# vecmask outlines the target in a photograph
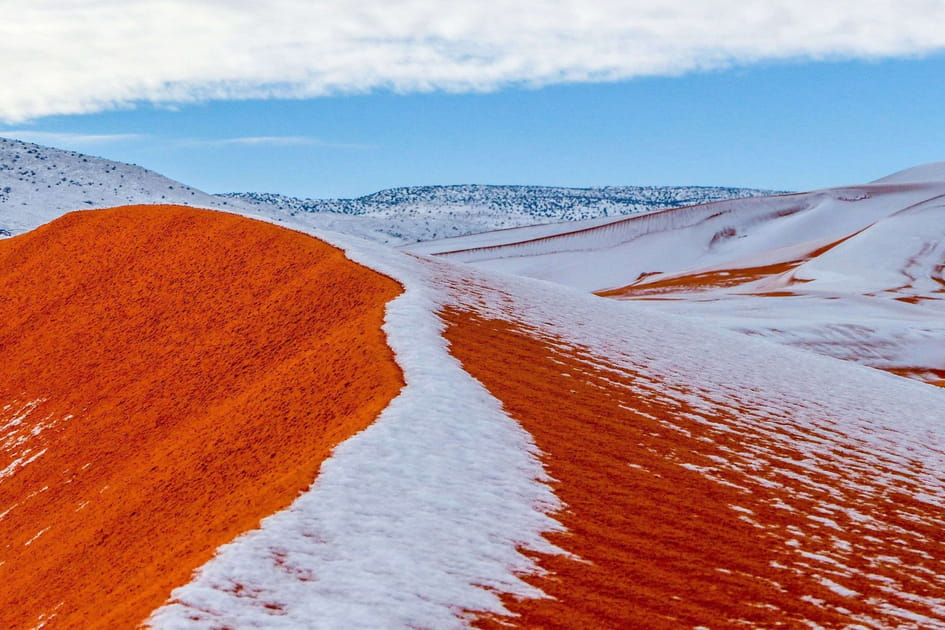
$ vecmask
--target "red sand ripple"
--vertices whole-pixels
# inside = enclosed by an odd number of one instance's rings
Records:
[[[864,231],[861,230],[850,235],[814,249],[792,260],[776,261],[766,265],[697,271],[653,279],[660,272],[652,272],[644,274],[634,282],[628,285],[594,292],[598,296],[622,299],[644,298],[653,295],[707,291],[718,289],[729,289],[780,276],[786,276],[785,281],[788,286],[808,282],[787,275],[799,266],[822,255]],[[790,291],[765,291],[754,294],[773,297],[796,295]]]
[[[631,298],[677,292],[705,291],[722,288],[731,288],[788,273],[804,262],[804,259],[767,265],[743,268],[735,268],[696,273],[657,280],[650,282],[644,279],[627,286],[595,292],[600,297]]]
[[[335,445],[370,424],[402,387],[402,377],[380,328],[386,303],[401,292],[396,282],[347,260],[341,251],[302,234],[228,214],[167,205],[73,213],[30,233],[0,243],[0,472],[14,464],[13,474],[0,482],[0,628],[30,628],[45,619],[47,628],[117,628],[138,625],[223,544],[259,524],[260,519],[288,506],[312,481]],[[19,425],[7,425],[28,402],[40,400]],[[17,468],[14,462],[24,455],[38,458]]]
[[[896,375],[921,381],[934,386],[945,387],[945,369],[921,368],[897,368],[899,367],[886,370]]]
[[[532,554],[547,573],[524,578],[551,596],[547,599],[503,599],[514,616],[482,616],[477,625],[483,628],[737,628],[851,627],[945,627],[945,545],[942,541],[943,510],[917,498],[927,488],[921,461],[907,464],[838,431],[829,418],[814,426],[795,424],[789,415],[774,416],[752,405],[749,391],[742,406],[716,406],[712,415],[685,402],[694,392],[677,392],[652,375],[612,365],[590,352],[513,321],[487,319],[467,307],[449,307],[442,313],[453,353],[503,404],[507,412],[535,437],[557,494],[568,506],[557,516],[569,531],[548,536],[554,544],[580,558]],[[911,614],[925,615],[926,620],[910,624]]]

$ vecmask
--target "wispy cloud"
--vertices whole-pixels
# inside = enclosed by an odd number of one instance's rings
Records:
[[[346,149],[359,150],[376,148],[376,145],[355,143],[331,142],[308,136],[256,136],[217,138],[171,138],[129,133],[103,134],[90,134],[22,129],[0,130],[0,136],[54,147],[85,150],[95,147],[115,143],[147,141],[150,145],[163,145],[196,147],[229,146],[264,147],[322,147],[330,149]]]
[[[242,145],[247,146],[267,146],[276,147],[309,146],[342,149],[366,149],[375,148],[375,145],[348,143],[327,142],[317,138],[305,136],[253,136],[249,137],[239,137],[212,139],[185,139],[180,142],[191,145],[222,146]]]
[[[54,132],[19,129],[0,130],[0,136],[6,137],[39,144],[71,148],[97,146],[106,144],[141,140],[149,137],[143,134],[89,134],[62,132]]]
[[[269,0],[263,3],[238,0],[32,0],[4,13],[0,26],[0,56],[4,61],[4,89],[0,91],[0,120],[15,121],[48,115],[92,112],[143,102],[171,105],[209,99],[298,98],[381,89],[400,91],[483,91],[513,84],[541,85],[558,82],[609,81],[645,75],[672,74],[776,59],[877,58],[928,54],[945,48],[945,1],[933,0],[763,0],[748,2],[716,0],[494,0],[478,3],[441,0]]]

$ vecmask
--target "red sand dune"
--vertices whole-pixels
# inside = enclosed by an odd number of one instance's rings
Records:
[[[173,206],[148,206],[73,213],[23,236],[0,242],[0,573],[0,628],[30,628],[45,620],[48,628],[119,628],[139,624],[223,544],[257,525],[260,519],[285,507],[314,480],[320,465],[336,444],[369,425],[402,386],[402,377],[380,329],[385,304],[401,291],[396,282],[347,260],[340,251],[308,236],[233,215]]]
[[[486,319],[467,307],[449,307],[442,313],[453,353],[503,404],[507,412],[535,437],[557,494],[567,506],[558,516],[568,532],[550,535],[551,542],[576,556],[537,556],[547,574],[524,578],[550,595],[550,599],[504,600],[516,617],[484,617],[477,622],[483,628],[669,628],[932,627],[908,623],[911,614],[922,614],[945,627],[945,614],[923,598],[940,598],[945,557],[937,511],[916,498],[923,491],[922,470],[888,469],[881,453],[865,452],[855,440],[832,428],[828,418],[820,428],[773,420],[748,403],[719,410],[705,422],[695,419],[700,413],[652,376],[612,365],[589,352],[512,321]],[[830,444],[831,460],[817,472],[805,466],[810,444]],[[875,480],[887,473],[898,481],[894,489]],[[841,566],[826,561],[823,554],[842,559]]]

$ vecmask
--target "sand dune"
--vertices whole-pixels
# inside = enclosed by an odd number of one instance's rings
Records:
[[[385,303],[401,291],[395,282],[347,260],[340,251],[304,235],[229,214],[164,206],[73,213],[37,230],[0,243],[0,374],[0,584],[0,628],[130,627],[144,619],[213,555],[215,549],[284,507],[310,485],[334,446],[369,424],[399,391],[402,379],[380,329]]]

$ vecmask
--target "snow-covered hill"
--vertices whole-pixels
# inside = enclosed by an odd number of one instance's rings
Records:
[[[259,215],[282,222],[289,217],[289,212],[277,206],[260,203],[247,204],[238,199],[209,194],[144,168],[69,151],[52,148],[7,138],[0,138],[0,237],[15,235],[35,228],[73,210],[102,208],[133,204],[174,204]],[[314,229],[336,231],[384,242],[390,238],[385,221],[326,213],[305,215],[296,220]]]
[[[228,200],[223,200],[140,167],[6,138],[0,138],[0,231],[6,235],[21,233],[73,210],[143,203],[167,203],[222,209],[240,205]]]
[[[421,186],[390,189],[355,199],[302,199],[267,193],[231,193],[220,196],[259,206],[264,213],[267,207],[274,207],[303,218],[306,213],[327,213],[368,217],[387,224],[385,230],[391,237],[385,241],[391,244],[418,242],[523,226],[623,216],[630,214],[729,199],[772,194],[772,191],[726,187],[706,187],[688,186],[670,187],[618,186],[583,188],[520,186],[459,185],[455,186]]]

